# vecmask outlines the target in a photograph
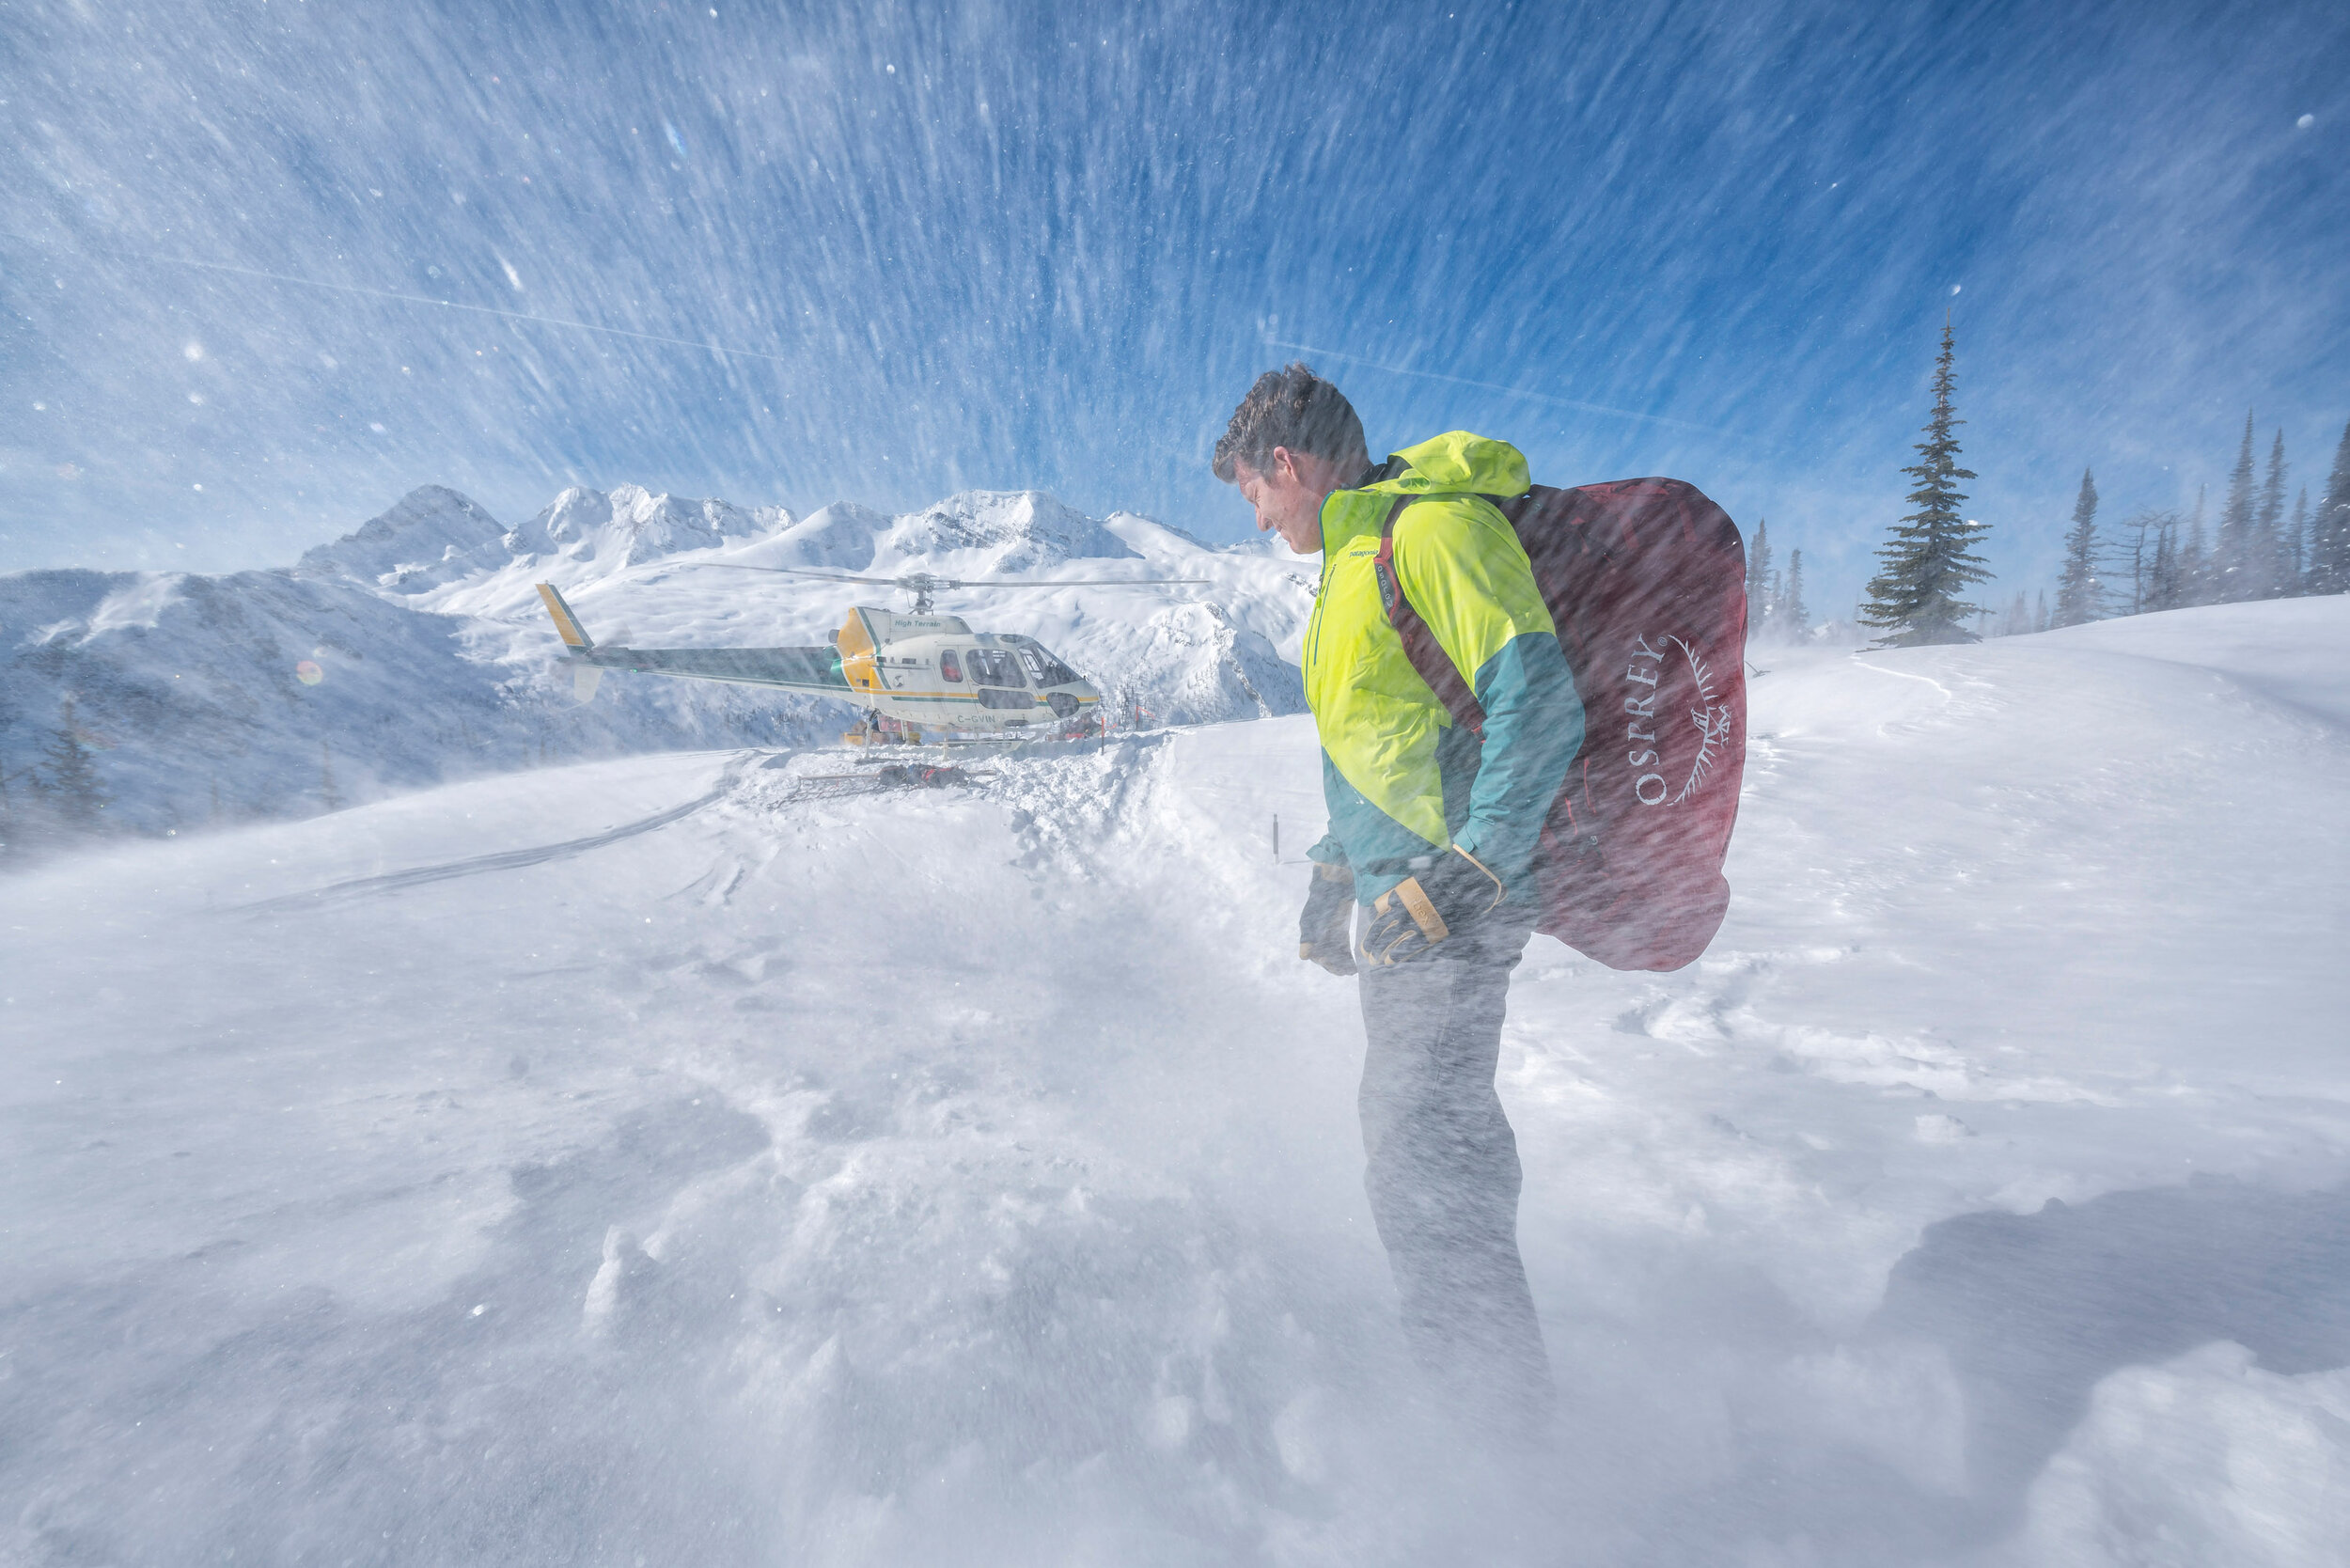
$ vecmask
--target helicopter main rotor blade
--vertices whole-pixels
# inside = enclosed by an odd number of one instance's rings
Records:
[[[903,581],[900,578],[855,575],[790,568],[774,568],[736,563],[706,562],[680,563],[681,569],[706,569],[743,570],[779,574],[788,574],[831,581],[886,587],[900,587]]]
[[[763,567],[738,563],[691,562],[680,564],[684,569],[720,569],[751,571],[863,585],[892,587],[911,590],[926,588],[932,591],[964,588],[1050,588],[1075,586],[1115,586],[1119,587],[1199,585],[1211,583],[1211,579],[952,579],[918,572],[894,578],[830,572],[806,569]]]
[[[1207,584],[1211,579],[1080,579],[1016,580],[991,579],[970,580],[933,579],[933,588],[1050,588],[1076,586],[1111,586],[1125,587]]]

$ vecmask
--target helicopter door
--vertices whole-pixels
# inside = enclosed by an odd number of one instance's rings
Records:
[[[973,649],[964,657],[965,666],[978,689],[977,694],[982,706],[990,709],[1023,710],[1033,706],[1021,672],[1010,652],[1005,650]]]

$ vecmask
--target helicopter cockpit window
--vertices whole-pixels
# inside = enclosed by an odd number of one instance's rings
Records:
[[[952,649],[941,651],[939,665],[941,676],[948,682],[961,682],[964,678],[957,653]]]
[[[1076,680],[1074,673],[1050,654],[1031,646],[1019,649],[1020,658],[1026,668],[1032,683],[1042,689],[1071,683]]]
[[[972,679],[979,684],[1018,688],[1025,683],[1010,651],[1001,650],[973,649],[966,656]]]

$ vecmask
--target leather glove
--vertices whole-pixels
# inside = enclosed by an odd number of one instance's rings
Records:
[[[1355,904],[1355,880],[1350,867],[1318,862],[1300,920],[1299,958],[1319,964],[1332,974],[1343,977],[1357,973],[1351,947],[1351,930]]]
[[[1482,864],[1456,846],[1434,858],[1434,863],[1375,900],[1364,941],[1364,959],[1374,966],[1397,964],[1425,956],[1446,941],[1472,938],[1480,924],[1503,901],[1506,886]]]

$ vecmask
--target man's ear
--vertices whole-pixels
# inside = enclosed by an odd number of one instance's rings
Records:
[[[1298,467],[1295,453],[1284,447],[1276,447],[1270,455],[1276,471],[1292,483],[1303,484],[1303,478]]]

